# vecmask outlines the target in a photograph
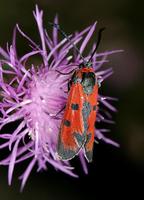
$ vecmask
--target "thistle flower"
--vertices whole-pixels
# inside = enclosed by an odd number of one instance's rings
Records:
[[[0,109],[0,127],[1,131],[0,138],[0,149],[8,149],[9,153],[6,158],[0,161],[0,165],[8,166],[8,184],[11,185],[15,164],[22,162],[28,159],[30,161],[25,171],[20,177],[22,181],[21,188],[23,188],[35,164],[37,167],[37,171],[43,170],[47,170],[47,164],[51,165],[56,169],[75,177],[77,177],[73,170],[73,168],[68,161],[57,160],[55,155],[59,130],[63,112],[58,113],[64,106],[66,103],[68,94],[66,93],[68,81],[71,77],[71,75],[63,75],[58,73],[58,71],[66,73],[77,68],[82,61],[80,57],[75,52],[71,55],[69,50],[73,50],[73,46],[65,38],[58,42],[58,30],[53,27],[52,39],[43,27],[43,13],[36,5],[36,9],[33,13],[37,25],[41,43],[37,44],[30,38],[16,25],[13,34],[13,40],[11,45],[7,46],[7,50],[0,48],[0,53],[1,57],[0,64],[0,92],[1,96]],[[103,82],[106,78],[112,74],[112,69],[107,69],[102,71],[98,71],[104,63],[108,62],[107,57],[109,55],[120,51],[113,50],[115,51],[107,51],[103,53],[97,53],[94,55],[92,63],[94,67],[97,77]],[[70,40],[75,44],[79,44],[81,54],[83,52],[96,28],[96,22],[93,25],[80,32],[73,35],[69,35]],[[115,111],[117,110],[108,102],[115,99],[110,97],[99,95],[100,106],[102,103],[106,109],[103,114],[99,108],[97,115],[97,122],[106,122],[111,123],[109,111],[107,110]],[[30,43],[31,51],[19,58],[16,49],[16,33],[17,31]],[[95,134],[96,140],[103,140],[108,143],[118,146],[117,143],[105,137],[103,133],[107,131],[106,129],[96,129]],[[28,68],[27,64],[31,56],[35,59],[36,55],[42,57],[42,62],[37,67],[32,63]],[[86,162],[82,152],[79,155],[79,156],[84,172],[88,173]],[[17,126],[13,132],[4,132],[5,128],[10,122],[12,126]],[[95,43],[92,49],[85,59],[89,58],[92,51],[95,47]],[[58,23],[58,17],[56,16],[53,23]]]

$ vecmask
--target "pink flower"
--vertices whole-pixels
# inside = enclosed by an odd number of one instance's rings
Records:
[[[58,42],[58,30],[54,27],[52,37],[51,39],[47,32],[43,27],[43,13],[36,5],[36,10],[33,12],[37,25],[40,37],[41,43],[37,44],[24,33],[18,26],[14,29],[12,45],[8,46],[6,51],[0,47],[0,54],[2,58],[0,61],[0,79],[1,95],[0,110],[1,114],[0,119],[0,127],[1,131],[0,138],[0,149],[7,148],[10,153],[6,158],[0,161],[0,165],[8,165],[8,183],[11,185],[15,164],[29,159],[30,161],[25,171],[20,177],[22,181],[21,188],[23,188],[31,171],[36,164],[37,166],[37,171],[43,170],[47,170],[47,163],[53,165],[55,169],[62,171],[72,176],[77,177],[73,170],[73,168],[68,161],[57,160],[55,155],[56,151],[58,134],[63,112],[56,114],[65,106],[67,99],[67,93],[66,93],[68,81],[71,75],[63,75],[58,73],[57,70],[66,73],[74,69],[78,68],[78,65],[83,62],[80,57],[75,52],[72,56],[69,51],[73,50],[73,46],[65,38]],[[97,53],[94,55],[92,63],[98,78],[102,81],[112,74],[112,69],[107,69],[102,71],[98,71],[104,63],[108,62],[107,57],[109,55],[120,51],[113,50],[115,51],[107,51],[103,53]],[[93,25],[76,34],[68,36],[74,44],[80,44],[80,51],[82,54],[96,28],[96,22]],[[109,111],[117,111],[110,103],[114,98],[99,95],[99,99],[100,105],[103,104],[106,110],[106,119],[99,109],[97,117],[97,122],[112,122],[109,118]],[[20,58],[18,57],[16,49],[16,34],[17,30],[23,37],[27,39],[31,47],[31,51]],[[99,139],[103,140],[108,143],[118,146],[118,144],[107,138],[102,134],[108,130],[102,129],[97,129],[95,133],[96,140]],[[27,68],[27,62],[31,56],[41,56],[42,62],[37,67],[33,64]],[[3,127],[7,126],[10,123],[17,124],[17,126],[13,132],[5,133]],[[85,173],[88,173],[85,159],[82,153],[79,154],[81,163]],[[58,19],[56,16],[53,23],[58,23]],[[85,59],[90,57],[91,51]],[[95,49],[95,43],[93,47]]]

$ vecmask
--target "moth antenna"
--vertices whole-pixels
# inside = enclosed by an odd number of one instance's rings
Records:
[[[81,58],[82,59],[84,64],[87,63],[84,58],[82,54],[80,52],[76,45],[71,41],[66,33],[60,28],[59,24],[54,23],[50,22],[48,22],[49,24],[59,30],[60,32],[68,41],[74,48],[79,54]]]
[[[98,37],[96,46],[91,55],[91,56],[87,62],[87,64],[90,63],[90,62],[92,59],[99,46],[102,36],[102,33],[105,29],[105,27],[104,27],[100,29],[98,33]]]
[[[66,73],[64,73],[58,70],[54,70],[57,72],[62,75],[68,75],[75,71],[75,69],[71,70],[70,72]]]

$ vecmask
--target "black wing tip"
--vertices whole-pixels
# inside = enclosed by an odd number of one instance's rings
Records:
[[[60,160],[66,160],[64,161],[69,160],[70,160],[78,153],[76,152],[78,151],[72,150],[69,148],[65,148],[63,144],[61,143],[59,143],[57,150],[57,154]]]
[[[91,163],[93,160],[93,151],[85,151],[85,156],[88,162]]]
[[[70,160],[76,156],[79,152],[85,143],[85,136],[80,134],[81,133],[75,132],[73,133],[75,142],[75,147],[73,148],[70,146],[65,147],[62,142],[60,138],[59,139],[57,151],[58,158],[61,160]]]

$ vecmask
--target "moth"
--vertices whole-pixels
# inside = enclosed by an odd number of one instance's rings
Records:
[[[101,34],[104,28],[99,30],[98,39],[96,47],[93,52],[88,61],[85,61],[84,57],[80,53],[77,47],[73,44],[64,31],[62,31],[58,24],[51,24],[54,26],[61,32],[79,53],[83,61],[74,72],[68,85],[69,90],[67,102],[65,108],[64,113],[61,124],[58,139],[57,152],[59,159],[64,160],[70,160],[76,156],[82,148],[84,150],[84,154],[88,162],[92,162],[93,155],[94,137],[96,117],[98,100],[98,89],[100,85],[91,62],[92,58],[96,51],[98,47],[101,38]]]
[[[84,149],[85,157],[90,163],[92,160],[94,140],[95,125],[96,117],[97,102],[98,92],[98,85],[97,78],[92,67],[90,67],[83,65],[81,68],[75,71],[71,79],[70,85],[70,89],[65,110],[64,113],[60,129],[57,152],[61,160],[68,160],[72,159],[76,155],[77,155],[82,148]]]

